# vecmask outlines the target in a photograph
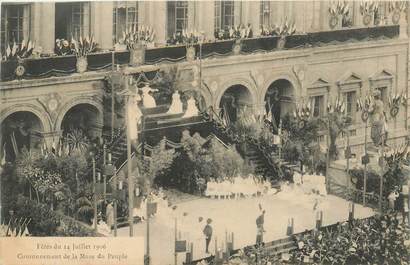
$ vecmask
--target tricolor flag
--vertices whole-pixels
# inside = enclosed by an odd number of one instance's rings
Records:
[[[4,166],[6,163],[6,144],[4,144],[3,147],[2,157],[1,162],[1,166]]]
[[[53,139],[52,148],[51,149],[52,153],[56,154],[56,144],[54,140]]]

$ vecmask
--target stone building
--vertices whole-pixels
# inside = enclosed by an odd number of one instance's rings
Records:
[[[353,152],[359,154],[363,152],[364,126],[355,102],[373,89],[380,89],[387,105],[389,95],[396,93],[409,96],[409,69],[408,8],[400,8],[400,4],[391,6],[390,2],[380,2],[377,9],[359,2],[349,2],[342,14],[338,14],[337,2],[313,1],[218,1],[169,1],[69,2],[1,3],[1,45],[3,54],[8,43],[19,43],[29,39],[36,42],[37,58],[17,61],[2,61],[0,119],[2,131],[2,145],[8,141],[9,128],[20,128],[23,135],[29,129],[31,137],[31,145],[44,141],[50,147],[62,134],[66,126],[86,127],[92,136],[100,136],[104,128],[110,125],[110,116],[104,113],[104,94],[105,78],[111,73],[112,59],[127,76],[177,65],[185,79],[180,89],[199,91],[207,106],[219,111],[230,98],[234,97],[239,106],[257,114],[264,114],[268,100],[277,92],[275,119],[295,109],[296,104],[311,102],[314,116],[326,115],[326,104],[340,97],[346,102],[346,111],[354,120],[349,129]],[[145,50],[145,62],[140,65],[126,67],[129,61],[129,52],[112,52],[115,44],[121,37],[126,28],[152,26],[155,32],[155,42]],[[56,39],[69,40],[81,36],[93,36],[100,50],[97,54],[88,56],[88,69],[82,73],[76,73],[76,58],[72,56],[54,56]],[[184,45],[166,46],[167,40],[182,30],[202,31],[205,41],[197,46],[193,58],[188,55]],[[215,31],[241,25],[248,25],[252,28],[253,36],[241,42],[237,51],[233,47],[237,44],[234,40],[215,41]],[[407,100],[396,118],[390,121],[391,137],[399,142],[409,135],[409,113]],[[296,33],[286,38],[286,42],[279,45],[281,38],[260,36],[260,26],[268,27],[285,23],[296,25]],[[23,74],[17,72],[20,65],[24,67]],[[325,144],[325,134],[318,139]]]

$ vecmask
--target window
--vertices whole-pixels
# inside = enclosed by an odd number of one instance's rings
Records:
[[[175,33],[181,33],[182,31],[183,30],[188,28],[188,1],[169,1],[168,3],[167,1],[168,23],[168,37],[170,37]]]
[[[119,2],[114,2],[113,15],[113,43],[117,43],[123,36],[123,33],[125,30],[138,29],[138,2],[128,1],[121,1]]]
[[[387,95],[388,87],[386,86],[382,86],[384,87],[377,87],[376,89],[380,91],[381,95],[381,99],[385,105],[388,104],[388,93]]]
[[[352,121],[356,120],[355,119],[356,111],[356,92],[354,91],[350,91],[345,93],[344,93],[345,111],[347,115],[351,117]]]
[[[324,96],[322,95],[318,95],[320,96],[312,96],[311,99],[311,104],[313,115],[313,117],[322,117],[324,113]]]
[[[79,39],[80,36],[83,37],[90,35],[90,4],[87,2],[73,2],[69,3],[56,3],[56,10],[55,17],[56,21],[55,30],[55,35],[56,39],[70,39],[72,38]]]
[[[8,44],[12,45],[15,41],[18,45],[24,40],[28,40],[30,32],[30,5],[26,4],[11,4],[9,5],[2,5],[1,16],[1,43],[2,51],[6,48]]]
[[[260,2],[260,26],[270,26],[271,16],[271,5],[270,1],[263,0],[261,1]]]
[[[235,15],[234,10],[234,1],[225,1],[217,0],[215,3],[215,31],[217,31],[221,29],[228,29],[234,26],[234,20]]]

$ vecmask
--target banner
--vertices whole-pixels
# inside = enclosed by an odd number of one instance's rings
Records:
[[[186,240],[178,240],[176,241],[175,242],[175,252],[178,253],[182,252],[186,252]]]

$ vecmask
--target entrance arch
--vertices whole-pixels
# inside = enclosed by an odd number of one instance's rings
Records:
[[[278,79],[271,83],[268,88],[266,92],[264,97],[265,107],[265,112],[272,111],[272,120],[276,126],[279,126],[280,118],[294,110],[294,94],[295,90],[294,87],[290,81],[286,79]]]
[[[95,106],[91,104],[85,103],[80,103],[69,108],[62,118],[60,128],[64,136],[73,131],[74,130],[79,130],[83,132],[86,136],[92,139],[98,136],[102,126],[102,114],[100,110]]]
[[[1,149],[6,155],[5,159],[8,163],[14,161],[23,148],[30,150],[34,148],[40,148],[43,138],[42,134],[44,131],[44,126],[41,119],[37,115],[32,112],[28,111],[17,111],[10,114],[4,118],[0,125],[1,129]]]
[[[224,92],[221,97],[218,105],[221,117],[228,117],[230,122],[236,122],[238,119],[240,114],[248,109],[252,112],[253,102],[253,98],[250,90],[246,86],[240,84],[234,85],[227,88]]]

